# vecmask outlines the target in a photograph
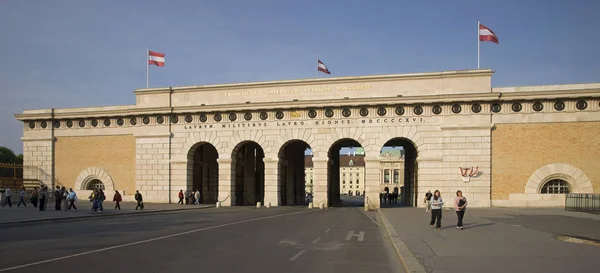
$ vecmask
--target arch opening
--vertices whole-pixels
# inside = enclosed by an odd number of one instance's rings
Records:
[[[365,153],[364,149],[359,142],[353,139],[345,138],[337,141],[331,146],[328,152],[328,170],[327,174],[328,206],[364,206],[365,177]]]
[[[86,183],[85,190],[93,190],[100,189],[104,191],[105,190],[105,186],[103,182],[101,180],[97,179],[91,179],[90,181]]]
[[[231,175],[233,180],[234,194],[233,204],[240,206],[254,205],[258,202],[264,203],[264,189],[265,185],[264,176],[265,176],[264,151],[258,143],[251,141],[247,141],[239,144],[234,149],[232,153],[232,165]]]
[[[282,206],[305,205],[312,200],[313,179],[312,156],[309,144],[301,140],[292,140],[285,144],[279,151],[279,180],[279,202]]]
[[[416,146],[410,139],[399,137],[388,140],[383,146],[380,152],[381,164],[380,166],[382,174],[380,180],[380,202],[382,207],[389,207],[399,205],[417,206],[418,202],[418,172],[417,151]],[[394,190],[390,192],[390,187]],[[388,197],[384,197],[387,193]]]
[[[186,189],[185,190],[186,204],[212,204],[216,203],[218,194],[218,176],[219,172],[217,158],[218,160],[218,151],[211,143],[198,143],[191,148],[188,154],[188,172]],[[199,195],[195,193],[199,191]]]

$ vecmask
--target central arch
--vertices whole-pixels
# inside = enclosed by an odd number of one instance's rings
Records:
[[[264,152],[263,148],[257,143],[253,141],[244,141],[235,146],[232,152],[231,174],[234,190],[234,204],[239,206],[254,205],[258,202],[264,203],[264,193],[265,183],[264,179],[265,175]]]
[[[333,143],[328,152],[328,169],[327,176],[328,206],[364,206],[365,174],[365,163],[364,159],[366,155],[362,146],[358,141],[350,138],[342,138]]]
[[[199,203],[206,204],[212,204],[216,203],[218,194],[218,174],[219,172],[217,158],[218,160],[218,151],[212,144],[205,142],[200,142],[192,146],[188,152],[187,160],[188,164],[188,171],[185,195],[191,197],[196,191],[200,191],[200,198]]]
[[[305,205],[311,197],[312,191],[313,178],[310,174],[307,176],[306,164],[307,162],[306,157],[310,157],[306,152],[311,148],[309,144],[301,140],[291,140],[283,145],[279,152],[279,189],[280,203],[282,206],[301,205]]]
[[[384,144],[380,152],[381,158],[392,158],[392,163],[396,157],[401,165],[395,164],[389,164],[392,168],[383,170],[383,175],[380,188],[386,187],[384,191],[388,192],[397,193],[398,199],[396,203],[392,202],[383,202],[382,206],[393,206],[398,203],[411,206],[417,206],[418,202],[418,165],[417,158],[418,154],[416,146],[410,139],[402,137],[397,137],[389,140]]]

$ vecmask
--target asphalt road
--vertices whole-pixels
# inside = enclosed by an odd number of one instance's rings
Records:
[[[381,228],[372,219],[375,215],[366,214],[358,208],[335,208],[324,210],[310,210],[298,207],[264,208],[235,207],[150,215],[142,215],[68,222],[29,224],[19,227],[5,227],[0,234],[0,272],[59,272],[63,271],[106,272],[314,272],[402,272],[402,267],[394,253],[387,237]]]

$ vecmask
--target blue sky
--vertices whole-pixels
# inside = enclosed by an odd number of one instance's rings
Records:
[[[0,2],[0,31],[2,35],[0,71],[0,129],[0,144],[21,152],[22,124],[16,121],[13,115],[27,109],[76,107],[133,104],[135,100],[132,90],[145,86],[145,52],[147,47],[166,54],[167,65],[162,68],[152,67],[150,73],[150,87],[175,86],[307,78],[315,76],[317,55],[321,58],[335,76],[407,73],[476,68],[476,23],[479,19],[499,36],[500,44],[481,43],[481,68],[494,68],[493,86],[531,85],[600,82],[600,34],[599,1],[588,0],[468,1],[366,1],[362,0],[298,1],[265,0],[245,1],[218,0],[188,1],[107,1],[22,0]]]

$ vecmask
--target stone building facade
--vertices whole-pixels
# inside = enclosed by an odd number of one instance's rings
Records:
[[[403,199],[411,196],[412,194],[403,190],[405,178],[405,166],[404,155],[401,150],[392,150],[381,153],[380,169],[381,167],[380,182],[379,180],[380,186],[379,191],[388,193],[393,192],[398,192]],[[409,184],[406,188],[411,188]]]
[[[382,159],[380,153],[384,146],[404,147],[405,176],[401,183],[408,194],[407,204],[421,206],[420,198],[428,190],[440,189],[443,196],[452,197],[460,188],[473,207],[506,206],[549,206],[564,203],[564,194],[543,193],[554,187],[547,183],[562,183],[572,192],[592,193],[600,191],[600,169],[595,159],[600,152],[600,83],[584,84],[491,88],[492,70],[482,69],[410,74],[331,78],[163,88],[140,89],[135,91],[136,104],[123,106],[28,110],[15,116],[23,123],[24,164],[37,166],[46,175],[41,182],[50,185],[59,183],[83,192],[94,181],[100,180],[107,190],[121,190],[130,199],[137,188],[148,202],[176,202],[179,190],[201,189],[207,202],[221,201],[223,205],[249,205],[259,201],[276,206],[304,203],[305,181],[304,151],[310,147],[313,152],[313,191],[315,204],[333,205],[339,198],[339,160],[335,156],[343,146],[364,147],[366,204],[378,208]],[[467,178],[463,178],[462,168],[471,168]]]
[[[343,194],[353,196],[362,196],[365,189],[365,168],[364,155],[360,154],[354,154],[350,155],[340,155],[340,165],[339,169],[340,177],[339,183],[340,190],[340,194]]]

